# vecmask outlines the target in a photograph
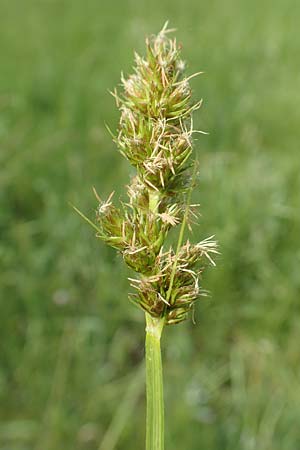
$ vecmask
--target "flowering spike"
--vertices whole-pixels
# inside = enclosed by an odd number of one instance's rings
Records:
[[[121,113],[119,125],[116,135],[110,132],[121,153],[137,171],[127,188],[128,202],[116,207],[112,201],[113,193],[103,202],[94,187],[94,193],[99,203],[96,213],[97,236],[111,246],[119,250],[126,264],[141,276],[137,279],[130,278],[131,286],[136,290],[136,294],[130,294],[130,300],[154,318],[161,318],[167,324],[177,324],[186,318],[196,299],[206,292],[200,288],[201,275],[207,263],[214,265],[213,256],[218,254],[216,243],[212,236],[196,244],[192,244],[188,241],[182,243],[185,224],[191,229],[191,225],[198,218],[195,209],[196,205],[190,205],[189,199],[194,182],[191,178],[190,167],[196,172],[195,163],[191,161],[192,149],[192,137],[194,133],[206,133],[193,129],[192,113],[201,107],[202,101],[192,102],[189,81],[203,72],[188,76],[184,74],[185,65],[180,55],[181,48],[174,39],[167,37],[171,31],[166,23],[158,35],[146,39],[146,56],[134,55],[135,62],[134,73],[127,78],[121,73],[123,91],[120,95],[115,89],[112,94]],[[163,249],[169,230],[182,224],[178,246],[176,252],[171,248],[167,251]]]

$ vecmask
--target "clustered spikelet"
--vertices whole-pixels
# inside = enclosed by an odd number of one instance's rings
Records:
[[[121,153],[135,169],[136,173],[127,189],[128,201],[117,207],[112,202],[113,193],[106,201],[102,201],[96,192],[99,203],[96,213],[98,237],[119,251],[127,265],[141,276],[137,279],[129,279],[136,292],[130,295],[130,299],[153,317],[163,317],[166,324],[175,324],[185,319],[194,302],[203,292],[200,287],[200,277],[207,263],[214,264],[212,256],[217,253],[217,248],[212,236],[197,244],[179,242],[176,252],[171,248],[166,252],[163,247],[170,230],[175,227],[183,227],[187,221],[189,225],[195,213],[193,205],[189,205],[188,199],[191,187],[191,172],[192,136],[194,132],[192,124],[192,113],[201,106],[201,101],[192,104],[189,78],[184,75],[184,64],[180,56],[180,47],[175,40],[168,37],[169,30],[166,25],[158,35],[146,40],[147,53],[145,58],[135,54],[135,63],[134,74],[126,78],[122,75],[123,94],[113,93],[121,115],[117,134],[114,139]]]

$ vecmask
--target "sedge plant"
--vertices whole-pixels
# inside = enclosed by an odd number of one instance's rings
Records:
[[[169,38],[167,23],[157,35],[146,39],[146,54],[144,58],[135,53],[134,73],[127,78],[122,75],[122,93],[112,92],[121,114],[117,134],[112,136],[121,153],[135,169],[135,174],[127,187],[127,202],[120,201],[118,206],[113,203],[113,193],[104,202],[94,189],[98,204],[95,221],[91,221],[75,208],[97,231],[96,236],[121,254],[124,261],[138,276],[129,279],[134,292],[129,294],[129,299],[145,313],[146,331],[146,396],[147,400],[146,423],[146,450],[164,450],[164,406],[161,349],[161,335],[166,326],[178,324],[186,319],[196,300],[205,292],[201,287],[201,276],[207,264],[214,264],[213,255],[219,253],[213,235],[196,244],[184,239],[186,226],[190,229],[197,217],[196,206],[191,204],[191,195],[197,170],[196,162],[192,160],[192,141],[194,132],[200,132],[193,129],[192,113],[201,107],[201,101],[192,102],[189,80],[197,74],[187,77],[184,70],[186,66],[180,56],[181,48],[174,39]],[[179,229],[176,248],[167,245],[167,237],[173,228]]]

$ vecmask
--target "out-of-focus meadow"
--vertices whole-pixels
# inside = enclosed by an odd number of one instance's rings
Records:
[[[197,304],[194,321],[166,329],[163,340],[166,411],[167,448],[179,450],[297,450],[300,445],[300,324],[299,291],[300,235],[299,230],[300,184],[299,125],[300,121],[299,34],[300,3],[292,0],[190,1],[127,0],[116,2],[68,0],[2,0],[0,7],[0,148],[0,261],[1,305],[0,328],[0,450],[87,450],[140,449],[144,448],[143,314],[128,303],[128,272],[117,255],[94,238],[94,232],[69,208],[72,201],[92,218],[96,204],[90,188],[94,185],[104,197],[114,189],[120,196],[131,172],[113,144],[104,123],[115,129],[119,116],[109,92],[119,83],[120,71],[130,73],[134,49],[143,52],[145,35],[158,31],[166,19],[178,29],[177,36],[183,45],[189,73],[204,69],[206,74],[192,81],[195,98],[204,97],[204,107],[195,115],[195,125],[211,133],[195,142],[201,171],[195,198],[201,205],[202,218],[191,239],[196,240],[216,233],[222,252],[217,268],[208,270],[203,284],[212,294]]]

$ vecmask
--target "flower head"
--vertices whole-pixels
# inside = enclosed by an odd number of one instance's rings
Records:
[[[190,168],[195,164],[191,162],[193,129],[192,113],[201,106],[202,101],[193,102],[189,80],[200,72],[187,78],[184,74],[185,64],[181,58],[181,48],[174,39],[169,38],[170,30],[165,26],[158,34],[146,40],[146,57],[135,54],[134,73],[126,78],[123,74],[121,78],[123,90],[120,96],[115,90],[114,95],[121,114],[117,133],[115,140],[120,152],[135,169],[136,173],[127,187],[128,201],[117,208],[112,202],[112,193],[104,203],[96,194],[99,203],[96,213],[96,219],[99,230],[98,237],[120,251],[126,264],[141,276],[136,279],[129,279],[136,292],[130,295],[130,299],[153,317],[163,317],[168,325],[178,323],[186,318],[193,304],[203,292],[201,285],[201,276],[207,264],[215,264],[213,258],[218,252],[216,243],[211,236],[196,244],[179,242],[176,252],[171,248],[167,251],[162,250],[168,234],[171,228],[189,226],[196,220],[195,205],[188,205],[188,194],[191,189],[191,179]]]

